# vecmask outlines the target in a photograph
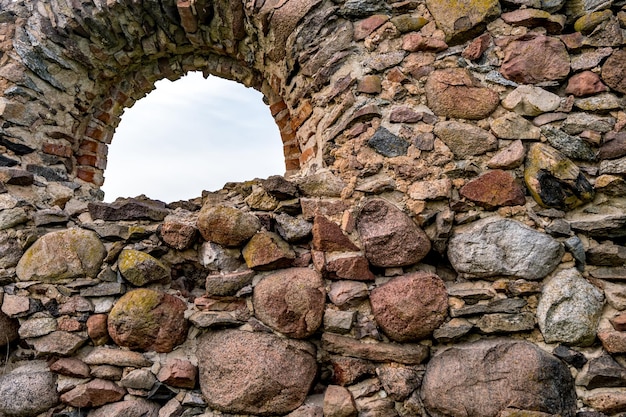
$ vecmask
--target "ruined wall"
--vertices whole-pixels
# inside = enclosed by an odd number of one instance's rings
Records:
[[[626,114],[624,110],[626,63],[624,2],[585,0],[403,0],[249,0],[96,0],[0,0],[0,251],[2,375],[0,379],[0,416],[171,417],[201,415],[540,417],[596,417],[626,413]],[[166,204],[141,197],[101,203],[107,153],[122,112],[150,91],[159,78],[176,79],[192,69],[235,80],[263,92],[282,135],[287,176],[231,184],[193,200]]]

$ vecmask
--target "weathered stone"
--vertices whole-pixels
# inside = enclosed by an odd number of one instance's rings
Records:
[[[527,312],[516,314],[509,314],[503,313],[487,314],[483,316],[477,321],[476,326],[481,332],[486,334],[503,333],[509,333],[529,331],[533,330],[535,326],[535,319],[534,314]]]
[[[591,236],[595,237],[612,238],[626,236],[626,213],[618,208],[612,208],[605,211],[600,210],[596,213],[586,214],[588,213],[573,213],[566,218],[574,230],[586,233]]]
[[[582,368],[587,362],[585,355],[579,352],[564,345],[559,345],[553,350],[553,354],[565,362],[578,369]]]
[[[109,314],[108,323],[108,332],[117,345],[145,351],[152,350],[159,352],[169,352],[177,345],[185,340],[187,333],[187,323],[183,316],[187,306],[183,301],[171,295],[148,289],[137,289],[127,293],[119,299]]]
[[[427,366],[420,394],[428,411],[432,416],[497,417],[506,407],[571,417],[575,416],[576,402],[573,381],[568,367],[553,356],[545,352],[528,342],[505,339],[491,339],[458,345],[443,351],[431,359]]]
[[[431,248],[430,241],[426,235],[413,221],[410,217],[391,204],[381,199],[371,199],[363,206],[357,217],[357,227],[365,252],[366,257],[373,266],[392,267],[410,265],[418,262],[426,256]]]
[[[359,80],[357,87],[357,91],[368,94],[378,94],[382,91],[381,80],[380,76],[374,75],[367,75]]]
[[[261,187],[262,186],[253,185],[251,194],[247,196],[244,200],[247,205],[253,210],[272,211],[276,209],[279,205],[279,201]]]
[[[43,354],[54,354],[63,356],[67,356],[71,355],[79,349],[88,340],[84,336],[73,333],[62,331],[55,331],[44,336],[29,340],[29,342],[38,353]]]
[[[131,399],[114,403],[108,404],[96,409],[90,410],[86,417],[161,417],[157,414],[159,413],[160,405],[156,403],[142,399]]]
[[[146,390],[148,391],[153,388],[153,386],[156,382],[156,378],[150,370],[146,368],[140,369],[134,369],[124,373],[123,377],[120,379],[119,383],[123,388]]]
[[[443,282],[437,275],[421,272],[417,272],[398,277],[373,290],[370,295],[370,300],[375,319],[386,335],[391,339],[397,341],[408,341],[422,339],[431,335],[433,331],[443,323],[447,315],[448,301],[447,292]]]
[[[415,182],[408,188],[408,193],[411,198],[415,200],[436,200],[447,199],[451,197],[452,187],[452,183],[450,179],[445,178],[440,180],[420,181]]]
[[[90,370],[89,366],[82,361],[78,359],[74,358],[60,358],[53,363],[50,367],[50,370],[56,373],[67,376],[78,378],[88,378],[90,374]]]
[[[406,51],[412,52],[421,51],[427,51],[438,52],[446,50],[448,46],[443,39],[438,38],[429,36],[424,36],[419,33],[410,33],[403,36],[402,41],[402,49]]]
[[[346,388],[336,385],[329,385],[326,390],[324,396],[323,410],[324,416],[333,417],[357,417],[357,412],[356,405],[350,392]]]
[[[446,121],[435,124],[434,134],[442,140],[458,158],[465,158],[476,155],[480,155],[492,150],[497,149],[497,139],[490,133],[476,126],[464,123],[453,121]]]
[[[509,112],[503,116],[493,120],[490,125],[492,131],[495,136],[501,139],[514,140],[539,140],[541,136],[541,133],[540,129],[534,126],[527,120],[521,116],[515,113]]]
[[[460,2],[429,0],[426,3],[428,8],[438,25],[446,34],[446,40],[455,43],[461,42],[472,37],[472,34],[483,27],[486,23],[500,15],[501,10],[499,2],[490,0],[483,2],[468,0]]]
[[[602,67],[601,77],[608,86],[621,93],[626,93],[626,51],[621,49],[620,49],[613,52],[611,56],[607,59]]]
[[[561,99],[558,95],[551,93],[539,87],[527,85],[521,85],[507,95],[501,103],[504,108],[523,116],[535,116],[556,110],[560,105]]]
[[[200,340],[197,353],[199,361],[199,379],[201,389],[209,405],[214,408],[227,413],[260,414],[285,414],[297,408],[302,404],[311,385],[316,372],[315,352],[313,346],[305,342],[282,339],[268,333],[254,333],[232,330],[205,333]]]
[[[130,198],[132,199],[119,199],[112,203],[91,202],[87,205],[92,218],[108,221],[131,220],[136,220],[145,219],[157,221],[161,221],[169,214],[169,210],[166,208],[164,203],[159,201],[146,199]]]
[[[0,235],[0,268],[8,268],[15,267],[18,263],[23,254],[23,251],[20,242],[12,233],[8,232],[2,232]]]
[[[392,133],[384,127],[380,127],[368,141],[368,145],[381,155],[388,157],[395,157],[403,155],[406,155],[409,144],[408,142]]]
[[[282,213],[275,216],[276,224],[276,229],[280,236],[288,242],[297,242],[306,238],[311,234],[312,224],[302,218],[289,216],[290,215]]]
[[[261,227],[260,221],[253,214],[245,213],[232,207],[220,206],[212,207],[207,205],[202,208],[198,217],[197,226],[203,238],[207,241],[214,242],[229,247],[240,246],[252,237]]]
[[[593,96],[574,100],[574,106],[579,109],[586,111],[606,112],[623,108],[623,99],[619,98],[615,95],[610,93],[602,93]]]
[[[119,271],[124,278],[136,286],[142,286],[153,283],[165,283],[169,282],[171,278],[169,268],[152,256],[147,253],[135,250],[125,249],[120,254],[118,258],[118,267]]]
[[[449,322],[445,323],[433,332],[434,339],[441,343],[448,343],[457,340],[461,338],[470,332],[474,326],[468,320],[460,318],[452,318]]]
[[[329,252],[334,251],[358,251],[359,249],[343,232],[339,226],[325,217],[320,215],[315,215],[312,231],[312,247],[316,250]]]
[[[611,131],[615,125],[615,118],[611,117],[605,117],[592,114],[575,112],[577,113],[570,113],[562,124],[561,129],[565,132],[571,135],[576,135],[580,134],[586,130],[591,130],[604,133]]]
[[[626,369],[616,361],[609,355],[605,354],[599,357],[591,359],[587,368],[577,375],[576,380],[576,384],[591,390],[598,388],[611,387],[621,387],[626,386]]]
[[[598,322],[604,302],[602,291],[590,284],[575,269],[563,270],[548,281],[544,286],[537,310],[538,324],[547,343],[562,342],[569,345],[578,345],[583,346],[590,345],[595,339]]]
[[[421,363],[428,357],[429,353],[428,347],[423,345],[406,343],[402,344],[388,343],[367,343],[361,342],[350,337],[342,336],[330,333],[324,333],[322,336],[322,347],[328,352],[376,362],[396,362],[409,365],[416,365]]]
[[[297,196],[298,192],[297,187],[292,183],[286,179],[282,176],[278,175],[268,177],[267,179],[261,181],[261,185],[269,194],[273,196],[279,200],[288,200],[293,198]]]
[[[569,78],[565,92],[573,95],[577,97],[583,97],[607,91],[608,89],[606,85],[602,81],[599,75],[590,71],[584,71]]]
[[[87,320],[86,324],[87,328],[87,333],[89,337],[92,341],[95,346],[105,345],[109,340],[109,336],[107,326],[107,318],[108,318],[106,314],[96,314],[90,316]]]
[[[385,391],[391,399],[398,402],[406,400],[412,392],[416,390],[421,384],[424,371],[423,366],[406,366],[395,364],[384,364],[376,368],[376,373]]]
[[[331,283],[330,289],[328,296],[332,303],[340,307],[346,304],[350,304],[352,302],[359,301],[368,296],[369,294],[366,284],[362,282],[348,281],[340,281]]]
[[[57,282],[61,280],[87,276],[94,277],[98,274],[102,262],[106,254],[106,250],[94,232],[80,229],[68,229],[49,233],[38,239],[23,255],[16,268],[16,273],[19,279],[23,281],[39,280],[45,282]]]
[[[532,145],[527,154],[524,178],[527,186],[534,199],[543,206],[570,210],[584,203],[592,200],[594,193],[591,185],[577,166],[560,152],[545,144],[538,143]]]
[[[350,385],[370,375],[374,375],[375,371],[374,364],[365,360],[342,356],[333,356],[330,360],[333,371],[332,383],[344,386]]]
[[[486,303],[468,304],[458,308],[450,308],[450,317],[457,317],[473,315],[492,314],[496,313],[515,314],[520,313],[522,308],[528,304],[524,299],[518,298],[506,298],[502,299],[498,299],[492,300]]]
[[[91,366],[106,365],[110,365],[122,367],[139,367],[150,366],[153,364],[140,353],[132,351],[115,349],[103,347],[97,347],[88,353],[83,359],[85,363]]]
[[[561,32],[565,24],[565,16],[561,15],[552,15],[545,10],[530,9],[520,9],[505,13],[500,16],[506,23],[515,26],[522,26],[531,28],[539,26],[545,27],[549,34],[556,34]]]
[[[536,231],[518,222],[494,216],[458,228],[450,239],[448,247],[448,256],[452,265],[457,272],[468,277],[492,277],[505,276],[536,280],[544,277],[558,266],[564,251],[563,247],[555,240],[546,234]]]
[[[18,321],[10,317],[4,312],[0,312],[0,348],[14,341],[19,338],[18,329],[20,326]],[[0,303],[2,298],[0,297]]]
[[[233,296],[244,287],[252,284],[252,281],[255,275],[255,272],[250,270],[246,270],[230,273],[223,273],[216,275],[211,274],[206,277],[205,284],[206,291],[208,295],[224,296]]]
[[[418,31],[428,23],[428,20],[420,16],[416,17],[409,14],[404,14],[392,17],[391,21],[401,33],[404,33],[414,31]]]
[[[544,126],[540,130],[551,146],[558,150],[564,155],[569,158],[579,160],[592,161],[596,159],[596,154],[589,144],[579,137],[569,135],[561,130],[548,126]]]
[[[324,311],[324,303],[326,295],[322,278],[318,273],[308,268],[292,268],[277,272],[266,277],[257,284],[254,290],[253,299],[254,308],[256,316],[268,326],[290,337],[297,338],[306,338],[313,334],[321,325]]]
[[[163,366],[162,366],[157,375],[158,380],[168,385],[175,387],[191,389],[195,388],[197,377],[197,367],[187,360],[174,359],[169,361]]]
[[[329,309],[327,308],[324,313],[323,322],[324,330],[337,333],[344,334],[349,332],[352,328],[355,321],[356,312],[352,311],[341,311]]]
[[[334,257],[330,259],[326,258],[326,272],[329,278],[336,279],[347,279],[361,281],[373,281],[375,278],[374,274],[370,271],[368,262],[366,258],[362,256],[342,256],[338,257]]]
[[[570,68],[570,60],[564,44],[558,39],[547,36],[534,36],[536,37],[519,39],[508,44],[504,51],[504,60],[500,68],[502,75],[508,79],[521,84],[535,84],[547,81],[561,80],[569,74]]]
[[[602,330],[597,333],[598,338],[601,342],[603,347],[607,352],[612,353],[626,353],[626,332],[621,332],[610,329],[611,330]]]
[[[197,235],[198,231],[194,224],[175,219],[167,220],[161,225],[160,232],[161,237],[166,244],[176,249],[181,250],[189,248],[193,243]]]
[[[19,328],[19,334],[21,338],[31,338],[43,336],[53,332],[57,329],[57,320],[52,317],[37,317],[33,318],[30,318],[22,322]]]
[[[601,161],[600,166],[599,170],[600,174],[614,174],[621,175],[626,174],[626,156],[618,159]]]
[[[487,209],[493,209],[500,206],[522,205],[526,202],[523,190],[509,173],[501,170],[494,170],[486,173],[464,185],[459,191],[462,196]]]
[[[614,138],[607,141],[601,146],[598,152],[598,158],[602,160],[607,159],[615,159],[620,158],[626,155],[626,134],[619,134]]]
[[[612,390],[605,389],[601,390],[595,390],[583,397],[583,403],[588,406],[592,407],[596,410],[610,415],[626,411],[626,394],[621,390]]]
[[[269,270],[282,268],[290,266],[295,258],[295,254],[287,242],[286,242],[278,235],[272,232],[262,231],[253,236],[243,249],[242,253],[247,266],[252,269],[257,270]]]
[[[25,417],[33,417],[56,406],[59,402],[59,397],[56,388],[56,377],[46,369],[46,365],[38,367],[33,363],[16,369],[0,377],[0,411],[8,416]]]
[[[198,253],[200,264],[212,271],[227,272],[236,271],[241,267],[243,263],[241,259],[241,252],[239,248],[226,248],[214,242],[204,242],[200,247]]]
[[[499,103],[499,96],[495,91],[485,87],[465,69],[455,68],[434,71],[428,78],[425,86],[425,90],[429,108],[437,115],[456,118],[469,119],[483,119],[493,112]],[[448,8],[445,14],[450,14]]]
[[[125,394],[126,390],[113,382],[100,379],[94,379],[86,384],[82,384],[71,390],[63,394],[60,398],[63,403],[76,407],[84,408],[91,407],[98,407],[103,405],[121,400]]]
[[[339,177],[328,171],[321,171],[298,179],[297,185],[302,195],[308,197],[340,197],[342,191],[346,185]],[[303,201],[300,202],[304,205]]]
[[[497,152],[487,163],[487,167],[494,169],[510,169],[519,167],[523,162],[526,155],[526,152],[521,140],[516,140],[507,147]]]

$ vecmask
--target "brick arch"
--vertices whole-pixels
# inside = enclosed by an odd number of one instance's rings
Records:
[[[16,148],[27,146],[27,153],[20,151],[6,162],[18,166],[30,165],[32,170],[43,172],[52,178],[79,182],[81,193],[96,196],[102,183],[108,148],[123,111],[154,88],[154,82],[164,78],[174,80],[193,70],[233,80],[263,92],[283,139],[286,173],[298,173],[321,155],[317,141],[307,141],[306,135],[298,137],[299,128],[313,112],[310,90],[321,87],[311,84],[311,71],[299,71],[299,49],[311,48],[310,26],[296,39],[291,39],[298,22],[320,2],[310,1],[304,5],[221,1],[215,2],[174,0],[137,2],[132,0],[112,1],[97,1],[91,4],[61,0],[38,6],[3,0],[0,22],[4,22],[0,58],[0,86],[5,93],[1,98],[5,109],[0,117],[11,128],[4,131],[5,139]]]

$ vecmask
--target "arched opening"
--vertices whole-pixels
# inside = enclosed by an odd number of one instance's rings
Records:
[[[156,83],[156,89],[124,112],[109,149],[104,183],[105,201],[110,202],[119,197],[131,197],[144,194],[151,198],[168,202],[199,197],[202,190],[217,190],[229,181],[243,181],[258,177],[285,174],[285,164],[280,133],[267,105],[263,103],[261,93],[235,82],[212,76],[205,80],[200,72],[191,72],[175,82],[164,79]]]

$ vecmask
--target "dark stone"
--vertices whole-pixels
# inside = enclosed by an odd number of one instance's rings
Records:
[[[5,137],[0,137],[0,145],[3,146],[17,155],[20,156],[26,155],[34,152],[34,149],[26,145],[13,142],[9,140]]]
[[[3,156],[5,155],[0,155],[0,167],[11,167],[16,165],[20,163],[19,162],[10,158]]]
[[[541,128],[543,134],[551,145],[552,146],[560,151],[569,158],[573,159],[589,161],[594,161],[596,158],[596,153],[590,146],[590,145],[579,137],[570,135],[558,129],[549,126],[545,126]]]
[[[169,210],[166,208],[165,203],[158,201],[145,199],[143,200],[132,198],[130,199],[119,199],[112,203],[94,202],[89,202],[88,207],[89,211],[93,219],[101,219],[107,221],[134,220],[147,219],[157,221],[161,221],[169,214]]]
[[[27,165],[26,170],[36,175],[43,176],[46,180],[56,182],[61,182],[68,181],[68,176],[66,171],[61,169],[55,168],[46,167],[37,165]]]
[[[564,345],[558,345],[553,351],[554,355],[575,368],[580,369],[587,363],[587,359],[582,353],[575,350]]]
[[[385,128],[381,126],[368,141],[368,145],[374,149],[378,153],[388,157],[395,157],[403,155],[406,155],[409,145],[405,140],[395,135]]]
[[[298,195],[298,191],[296,185],[295,185],[284,178],[283,176],[275,175],[261,181],[261,185],[265,191],[274,197],[279,200],[288,200],[294,198]]]
[[[605,142],[600,148],[598,152],[598,159],[602,160],[611,159],[616,159],[626,155],[626,132],[620,132],[612,139]]]
[[[605,354],[599,357],[591,359],[587,369],[579,374],[577,378],[577,385],[581,385],[590,390],[598,388],[615,387],[626,387],[626,369],[608,354]]]

